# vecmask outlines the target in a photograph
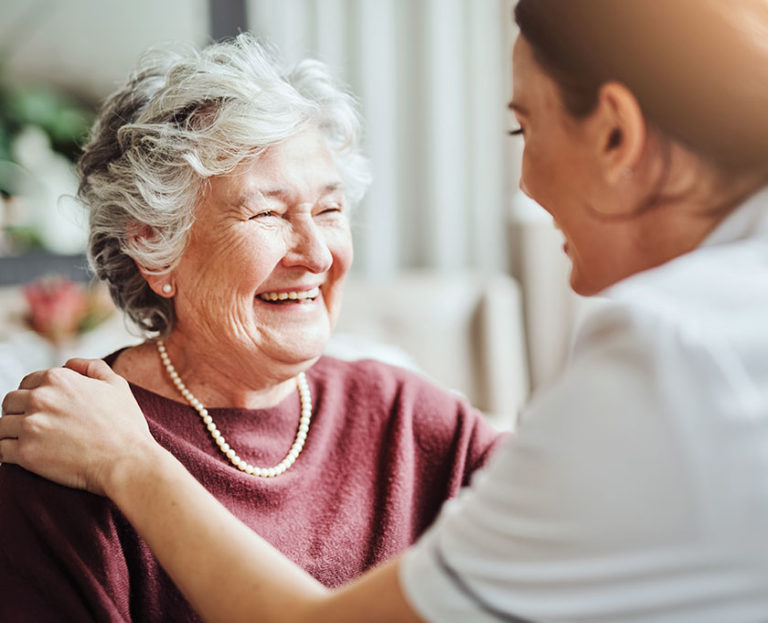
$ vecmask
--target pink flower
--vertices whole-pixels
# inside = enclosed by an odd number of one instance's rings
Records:
[[[63,277],[46,277],[25,286],[24,291],[29,308],[28,319],[30,327],[44,337],[54,342],[58,342],[77,335],[82,324],[89,311],[88,297],[82,287]]]

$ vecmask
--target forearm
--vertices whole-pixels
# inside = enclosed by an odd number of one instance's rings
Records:
[[[391,561],[340,590],[329,591],[282,555],[233,516],[195,480],[171,454],[158,446],[148,446],[144,460],[118,462],[106,480],[105,490],[151,547],[158,560],[203,619],[209,623],[251,621],[290,623],[392,623],[396,621],[415,623],[421,620],[406,602],[399,586],[396,561]]]
[[[191,476],[171,454],[159,447],[147,448],[146,459],[117,464],[105,485],[106,491],[149,545],[158,560],[205,621],[228,623],[253,620],[286,622],[310,620],[309,613],[329,593],[324,587],[285,558],[233,516]]]

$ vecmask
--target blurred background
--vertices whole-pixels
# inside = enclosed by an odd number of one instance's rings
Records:
[[[84,212],[74,199],[77,183],[72,167],[99,102],[128,75],[140,53],[152,45],[186,41],[198,46],[248,30],[271,42],[288,65],[308,55],[324,60],[359,99],[365,122],[365,149],[372,162],[374,182],[366,199],[353,216],[356,262],[336,336],[328,352],[343,357],[373,356],[417,369],[462,394],[507,426],[532,391],[552,378],[564,364],[573,327],[586,303],[567,289],[568,267],[549,215],[518,191],[521,140],[506,135],[515,122],[505,108],[511,93],[510,54],[516,32],[511,17],[514,0],[131,0],[0,0],[0,267],[0,394],[13,388],[26,371],[62,362],[68,355],[101,356],[137,339],[98,287],[90,284],[84,257]]]

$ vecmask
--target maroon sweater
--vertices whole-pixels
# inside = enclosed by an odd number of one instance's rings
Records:
[[[349,363],[323,357],[307,374],[313,398],[313,418],[304,450],[290,470],[275,479],[261,479],[239,472],[219,453],[193,408],[132,385],[132,389],[156,439],[174,454],[197,479],[234,514],[326,586],[337,586],[406,548],[433,522],[442,503],[467,484],[471,472],[483,463],[498,437],[478,413],[462,400],[405,371],[372,361]],[[0,621],[11,623],[61,621],[135,621],[139,622],[199,620],[123,515],[105,498],[59,486],[15,466],[0,466]],[[244,460],[263,467],[279,463],[294,439],[299,417],[299,398],[296,392],[270,410],[209,409],[218,427]]]

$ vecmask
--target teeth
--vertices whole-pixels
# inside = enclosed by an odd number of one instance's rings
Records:
[[[312,299],[316,298],[319,294],[319,288],[317,287],[303,291],[275,292],[263,293],[258,295],[260,299],[267,301],[301,300]]]

